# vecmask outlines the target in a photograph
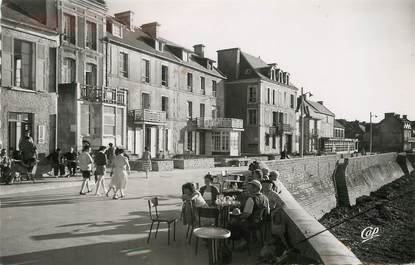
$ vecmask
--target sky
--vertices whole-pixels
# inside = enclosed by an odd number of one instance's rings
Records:
[[[254,56],[260,57],[268,63],[276,63],[284,70],[290,72],[290,81],[298,87],[303,87],[305,92],[309,91],[314,95],[309,99],[322,102],[339,118],[368,121],[371,112],[378,116],[373,121],[380,121],[386,112],[407,114],[409,119],[415,120],[415,0],[249,0],[107,0],[109,14],[130,10],[135,11],[134,22],[136,26],[155,21],[161,23],[160,32],[162,37],[189,48],[200,43],[205,45],[205,56],[217,60],[216,50],[237,47]]]

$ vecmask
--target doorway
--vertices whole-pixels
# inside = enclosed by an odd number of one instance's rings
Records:
[[[11,147],[14,150],[18,150],[19,144],[20,141],[23,136],[25,131],[30,131],[31,133],[32,138],[33,136],[33,114],[29,113],[23,113],[9,112],[8,117],[8,147],[10,151]]]
[[[200,152],[199,150],[200,155],[205,155],[205,132],[200,132],[199,135],[199,145],[200,145],[199,147],[200,149],[199,148]]]

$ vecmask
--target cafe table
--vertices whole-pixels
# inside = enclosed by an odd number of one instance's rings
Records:
[[[231,232],[228,230],[224,228],[218,227],[200,227],[195,229],[194,228],[193,233],[196,237],[209,240],[208,241],[208,249],[209,261],[209,265],[217,264],[217,263],[219,259],[218,255],[219,251],[218,250],[222,247],[220,239],[221,240],[223,240],[228,238],[231,236]]]

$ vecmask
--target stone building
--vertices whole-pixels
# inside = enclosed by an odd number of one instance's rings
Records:
[[[29,130],[41,156],[55,149],[56,141],[57,98],[56,93],[56,72],[57,68],[56,59],[59,40],[56,28],[56,19],[53,2],[45,1],[32,1],[6,0],[2,2],[1,13],[1,77],[0,100],[0,142],[6,149],[18,149],[18,144],[25,130]]]
[[[398,114],[392,113],[385,113],[384,119],[379,122],[373,126],[373,152],[399,152],[406,151],[415,150],[415,140],[413,128],[411,122],[406,115],[402,115],[402,117]]]
[[[66,149],[72,146],[79,150],[86,141],[92,146],[96,147],[110,143],[121,146],[126,144],[126,135],[125,131],[126,121],[125,115],[126,111],[127,91],[107,86],[106,75],[106,67],[107,45],[105,41],[106,31],[106,17],[107,9],[103,1],[93,0],[56,0],[58,29],[61,39],[58,56],[59,72],[58,80],[59,84],[58,115],[58,144],[61,148]]]
[[[258,57],[253,56],[246,53],[237,48],[218,50],[218,69],[228,77],[225,83],[225,116],[228,117],[242,119],[244,122],[244,131],[242,135],[242,153],[250,153],[273,154],[280,153],[285,147],[289,153],[295,151],[295,114],[297,93],[297,89],[290,82],[290,74],[279,68],[277,64],[268,64]]]
[[[334,134],[334,122],[335,114],[329,110],[325,105],[324,107],[323,101],[317,101],[317,102],[309,100],[306,96],[304,99],[304,154],[310,153],[311,154],[316,153],[320,150],[321,152],[321,146],[324,145],[322,138],[333,138]],[[301,95],[298,100],[298,113],[301,113]],[[301,128],[302,124],[301,119],[298,115],[299,132],[301,132]],[[299,139],[299,148],[301,148],[301,139]]]
[[[128,91],[128,115],[124,114],[128,119],[126,140],[128,149],[133,153],[141,155],[147,145],[153,156],[161,153],[167,156],[178,154],[213,155],[240,155],[240,132],[243,127],[241,120],[224,118],[224,97],[223,84],[226,77],[215,68],[213,60],[204,56],[204,45],[198,44],[191,50],[160,37],[160,25],[156,22],[145,24],[140,27],[135,27],[133,23],[133,15],[131,11],[116,14],[112,17],[107,17],[106,62],[106,86]]]
[[[344,119],[336,119],[337,122],[341,124],[344,128],[345,136],[345,138],[353,139],[357,139],[357,140],[359,144],[358,151],[364,153],[369,151],[369,140],[367,136],[370,128],[370,126],[368,123],[359,121],[358,120],[352,121],[348,121]]]

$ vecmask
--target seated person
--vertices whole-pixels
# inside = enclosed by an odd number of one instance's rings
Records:
[[[68,151],[64,156],[65,157],[66,161],[70,176],[75,176],[76,171],[77,167],[77,152],[75,152],[73,147],[70,147],[69,153]]]
[[[213,206],[215,203],[217,196],[219,193],[219,192],[218,188],[212,185],[213,180],[213,176],[211,174],[207,174],[204,178],[205,186],[203,186],[200,188],[200,192],[202,196],[206,202],[209,206]]]
[[[279,180],[279,177],[280,175],[278,171],[271,171],[269,174],[269,179],[273,182],[273,186],[272,188],[277,194],[281,193],[281,184]]]
[[[11,179],[11,161],[7,155],[6,153],[6,149],[1,149],[0,152],[0,175],[6,184],[9,184]]]
[[[48,158],[52,164],[52,166],[54,170],[54,176],[57,177],[58,177],[58,173],[60,176],[64,176],[65,174],[65,168],[63,164],[62,165],[61,149],[59,148],[58,147],[55,151],[47,156],[47,160]]]
[[[185,183],[182,187],[182,199],[184,203],[183,205],[182,212],[183,221],[185,225],[188,224],[193,224],[196,219],[196,215],[197,213],[196,208],[201,207],[208,207],[208,205],[203,197],[200,192],[196,190],[194,183]]]
[[[264,180],[260,183],[262,184],[262,188],[261,192],[268,198],[269,202],[270,211],[277,210],[281,209],[284,205],[284,203],[280,198],[278,194],[273,189],[272,191],[273,184],[274,184],[272,180]]]
[[[260,192],[262,188],[261,184],[258,180],[254,180],[248,183],[247,188],[249,196],[246,201],[242,213],[238,217],[231,220],[229,228],[231,232],[231,238],[235,240],[240,240],[236,248],[240,250],[246,246],[250,236],[250,232],[254,230],[260,224],[262,220],[264,215],[270,213],[269,204],[268,198]]]

